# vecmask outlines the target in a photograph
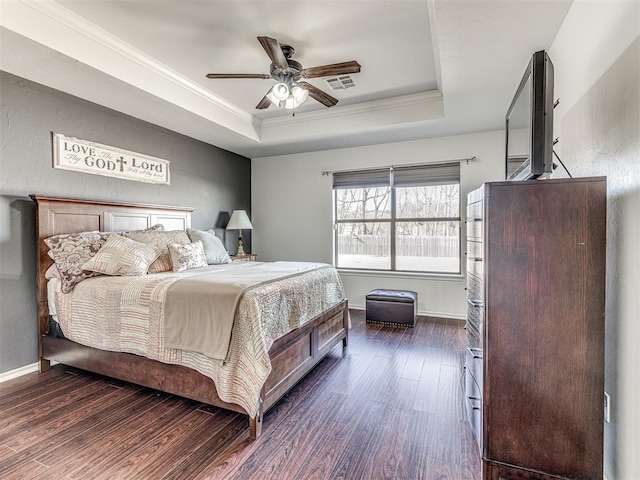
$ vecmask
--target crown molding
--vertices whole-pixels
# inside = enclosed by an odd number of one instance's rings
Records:
[[[442,91],[442,74],[439,44],[437,34],[437,18],[435,2],[437,0],[426,0],[427,6],[430,29],[432,50],[438,90]]]
[[[258,118],[216,95],[150,56],[132,46],[98,26],[90,22],[63,6],[52,0],[17,0],[21,3],[85,37],[114,52],[128,60],[169,81],[175,85],[193,94],[255,127],[260,127],[261,122]]]
[[[421,104],[441,103],[443,99],[441,92],[437,90],[423,92],[395,97],[339,107],[334,107],[319,111],[299,113],[294,117],[290,116],[269,118],[262,120],[262,128],[268,128],[301,123],[335,118],[379,111],[399,108]]]

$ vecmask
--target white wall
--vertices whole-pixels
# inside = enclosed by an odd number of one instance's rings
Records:
[[[477,156],[477,161],[461,162],[461,179],[462,205],[466,204],[466,194],[487,181],[504,179],[504,131],[483,133],[299,154],[252,159],[252,219],[254,226],[253,247],[260,260],[270,261],[281,260],[333,262],[332,202],[332,177],[321,172],[394,165],[449,161]],[[440,278],[433,276],[350,273],[341,274],[351,307],[364,307],[364,295],[374,288],[405,288],[418,292],[418,312],[422,314],[464,319],[466,315],[465,278]]]
[[[561,101],[555,113],[555,132],[561,139],[556,149],[573,176],[606,175],[608,184],[607,233],[607,264],[605,389],[612,397],[612,423],[605,423],[605,474],[608,479],[640,479],[640,415],[637,403],[640,396],[640,376],[637,369],[640,364],[640,297],[638,293],[640,262],[640,2],[636,0],[575,0],[549,52],[555,67],[555,94]]]

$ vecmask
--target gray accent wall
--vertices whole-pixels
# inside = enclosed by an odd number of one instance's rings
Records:
[[[35,280],[36,276],[35,205],[29,198],[30,194],[193,207],[192,227],[203,229],[213,228],[220,212],[244,209],[250,212],[251,184],[251,163],[249,159],[95,104],[4,72],[0,72],[0,374],[37,361]],[[171,161],[171,185],[156,185],[56,169],[52,168],[52,132],[58,133],[161,158]],[[225,234],[230,251],[235,252],[236,231]],[[245,250],[250,251],[250,232],[245,232]]]

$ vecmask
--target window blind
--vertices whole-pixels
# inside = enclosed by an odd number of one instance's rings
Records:
[[[333,173],[333,188],[351,188],[374,187],[384,187],[390,185],[390,171],[389,167],[384,169],[366,170],[339,172]]]
[[[404,187],[413,186],[421,186],[455,184],[460,182],[460,165],[458,161],[454,163],[397,167],[393,167],[394,186]],[[390,186],[391,168],[337,172],[333,173],[333,188],[347,188],[380,187]]]
[[[422,186],[456,184],[460,182],[460,165],[457,161],[456,163],[433,165],[414,166],[398,167],[394,168],[394,183],[395,187]]]

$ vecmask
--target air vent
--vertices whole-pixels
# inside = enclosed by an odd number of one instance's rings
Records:
[[[349,88],[356,86],[356,84],[352,77],[348,75],[340,75],[342,76],[327,78],[326,81],[332,90],[341,90]]]

